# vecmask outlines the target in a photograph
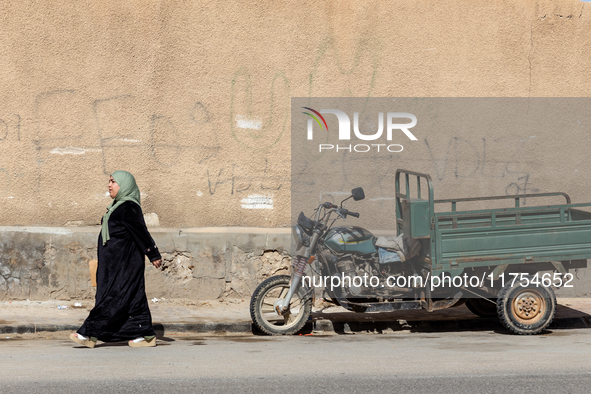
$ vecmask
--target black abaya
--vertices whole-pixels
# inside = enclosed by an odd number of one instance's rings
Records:
[[[144,276],[145,258],[146,254],[151,262],[162,258],[154,242],[147,229],[140,206],[131,201],[126,201],[113,211],[108,222],[110,238],[104,246],[99,234],[98,246],[97,288],[95,306],[82,326],[77,332],[82,335],[89,337],[94,337],[105,342],[124,341],[146,336],[155,335],[145,292],[145,281]]]

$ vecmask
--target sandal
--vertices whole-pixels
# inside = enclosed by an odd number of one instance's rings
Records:
[[[148,337],[149,339],[143,338],[145,337],[140,337],[129,341],[128,344],[131,347],[155,347],[156,345],[156,337],[154,336],[152,337]]]
[[[94,348],[96,344],[96,340],[91,340],[93,339],[89,338],[77,333],[71,333],[70,335],[70,339],[75,342],[90,348]]]

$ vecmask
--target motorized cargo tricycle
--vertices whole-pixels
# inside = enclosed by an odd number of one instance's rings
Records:
[[[505,327],[517,334],[538,334],[553,321],[556,310],[556,299],[553,288],[572,287],[574,280],[572,270],[587,267],[587,259],[591,258],[591,214],[583,209],[591,203],[573,204],[566,193],[544,193],[435,200],[432,179],[426,174],[398,169],[396,173],[396,237],[384,240],[358,226],[333,226],[337,220],[360,215],[343,207],[343,203],[351,198],[357,201],[365,197],[362,187],[353,189],[352,194],[337,206],[331,202],[322,202],[310,218],[301,212],[292,230],[295,255],[292,259],[292,274],[269,277],[257,287],[251,299],[250,310],[253,322],[263,332],[272,335],[297,333],[309,318],[316,288],[323,288],[323,297],[354,312],[382,312],[400,310],[425,309],[430,312],[464,303],[474,313],[483,317],[498,316]],[[510,208],[458,210],[460,203],[497,204],[504,200],[515,202]],[[540,201],[544,198],[564,198],[566,203],[557,205],[531,205],[531,201]],[[522,206],[527,198],[528,206]]]

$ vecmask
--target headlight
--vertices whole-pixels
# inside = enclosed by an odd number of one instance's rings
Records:
[[[296,224],[292,228],[292,235],[294,239],[295,245],[295,250],[298,250],[304,245],[303,230],[300,226]]]

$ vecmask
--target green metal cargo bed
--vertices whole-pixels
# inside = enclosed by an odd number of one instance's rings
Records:
[[[549,266],[564,273],[570,268],[586,267],[586,259],[591,259],[591,214],[579,208],[591,207],[591,203],[573,204],[566,193],[542,193],[518,195],[434,200],[432,179],[429,175],[405,170],[396,170],[396,202],[397,232],[408,237],[422,239],[423,253],[431,262],[432,275],[436,276],[444,271],[457,276],[468,268],[486,268],[492,270],[499,266],[497,275],[508,266],[519,264],[521,268],[531,268],[531,272],[541,271]],[[514,201],[514,206],[507,208],[459,211],[456,206],[469,202],[490,203],[508,199]],[[542,197],[560,197],[566,200],[566,204],[556,205],[520,206],[525,201],[540,201]],[[446,208],[448,203],[450,211],[436,212],[436,207]],[[421,185],[426,185],[428,190],[422,195]]]

